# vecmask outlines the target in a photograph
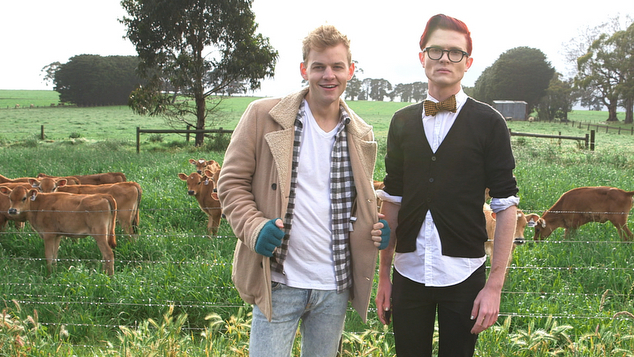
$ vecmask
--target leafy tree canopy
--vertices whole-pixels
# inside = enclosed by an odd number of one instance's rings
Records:
[[[492,104],[494,100],[515,100],[527,102],[527,109],[529,113],[536,107],[540,100],[544,96],[555,71],[541,50],[527,47],[517,47],[502,54],[491,66],[484,70],[476,82],[474,89],[474,95],[476,99]]]
[[[131,107],[141,114],[163,115],[173,124],[191,124],[197,129],[204,129],[206,119],[214,110],[207,107],[206,100],[213,95],[259,88],[261,79],[273,76],[278,54],[269,43],[268,39],[256,33],[257,25],[251,8],[252,0],[192,0],[174,1],[152,0],[124,0],[120,3],[130,16],[120,20],[127,28],[126,36],[135,46],[140,58],[139,73],[149,80],[149,84],[135,92],[131,99]],[[204,136],[199,132],[196,136],[196,145],[202,145]],[[183,97],[184,101],[176,101],[176,95]]]
[[[129,95],[141,82],[134,72],[139,62],[137,56],[109,56],[105,57],[85,54],[72,57],[67,63],[54,62],[43,68],[46,73],[45,79],[54,82],[54,90],[60,93],[60,101],[72,103],[80,106],[123,105],[127,104]]]

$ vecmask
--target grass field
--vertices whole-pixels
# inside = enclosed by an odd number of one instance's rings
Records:
[[[56,272],[47,277],[42,240],[28,226],[23,232],[10,225],[0,235],[0,297],[4,314],[0,329],[0,356],[139,356],[143,355],[198,356],[248,356],[249,306],[244,304],[235,291],[230,276],[235,236],[224,220],[218,237],[208,238],[205,217],[176,174],[194,171],[189,158],[212,158],[222,162],[223,152],[188,145],[181,136],[168,137],[156,142],[144,137],[140,154],[135,153],[135,128],[166,128],[161,119],[136,116],[126,107],[78,108],[52,107],[9,109],[0,100],[0,120],[4,129],[0,135],[0,174],[10,177],[34,176],[41,172],[58,175],[118,171],[142,185],[140,236],[135,241],[120,235],[115,253],[115,274],[112,278],[100,273],[101,255],[92,239],[62,240]],[[476,356],[634,356],[634,246],[619,240],[613,225],[594,223],[583,226],[570,240],[562,241],[563,231],[557,230],[546,242],[532,243],[532,229],[525,230],[529,243],[516,248],[502,298],[499,323],[479,336]],[[581,148],[577,141],[520,137],[512,137],[522,210],[542,214],[563,192],[578,186],[608,185],[634,191],[634,136],[597,132],[597,148],[594,152]],[[347,315],[344,349],[347,356],[394,356],[392,329],[379,324],[373,309],[366,325],[350,310]],[[383,144],[392,113],[405,103],[350,102],[350,106],[374,126],[378,142]],[[509,127],[516,132],[584,136],[587,130],[556,123],[509,122]],[[232,98],[225,102],[223,127],[231,129],[252,98]],[[602,122],[605,112],[571,112],[571,120]],[[383,163],[378,159],[375,179],[383,179]],[[45,125],[46,141],[38,140],[41,125]],[[19,96],[0,92],[0,98]]]

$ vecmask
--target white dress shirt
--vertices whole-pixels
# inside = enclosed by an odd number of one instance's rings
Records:
[[[441,241],[430,211],[428,211],[417,238],[416,251],[405,253],[396,253],[394,259],[394,267],[402,275],[416,282],[435,287],[442,287],[455,285],[465,280],[486,261],[486,256],[475,258],[461,258],[442,255],[442,248]],[[468,97],[461,89],[455,96],[457,105],[456,113],[446,111],[440,112],[435,116],[428,116],[423,112],[422,120],[426,136],[433,152],[437,150],[455,121]],[[520,198],[513,196],[505,199],[492,199],[491,206],[494,211],[498,212],[518,203]],[[383,200],[400,205],[401,197],[389,195],[383,191],[377,191],[377,195]],[[428,95],[427,100],[439,101]]]

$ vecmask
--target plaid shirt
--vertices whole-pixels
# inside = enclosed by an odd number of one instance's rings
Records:
[[[340,121],[335,138],[335,142],[331,155],[331,171],[330,175],[331,181],[330,194],[332,218],[331,229],[333,258],[335,266],[335,274],[337,286],[337,292],[341,292],[352,286],[351,257],[349,242],[349,232],[351,225],[351,215],[353,203],[356,197],[356,193],[348,150],[346,125],[350,122],[350,117],[343,107],[340,107]],[[283,273],[283,267],[288,251],[289,233],[291,229],[295,204],[295,191],[297,183],[297,171],[303,126],[303,121],[306,116],[303,100],[295,121],[295,132],[293,148],[293,155],[289,202],[284,220],[284,227],[285,235],[280,248],[275,251],[274,257],[271,261],[271,269],[279,273]]]

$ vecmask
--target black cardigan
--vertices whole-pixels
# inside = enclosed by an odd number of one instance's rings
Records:
[[[423,103],[411,105],[400,110],[394,114],[389,129],[385,162],[386,176],[384,180],[386,194],[403,197],[398,216],[396,252],[412,252],[416,250],[416,239],[428,210],[430,210],[441,239],[443,256],[475,258],[484,256],[484,243],[487,239],[483,209],[485,187],[489,187],[491,197],[505,198],[516,195],[518,191],[517,184],[512,172],[515,165],[510,143],[510,135],[504,119],[499,112],[488,105],[469,98],[462,108],[452,127],[434,154],[425,135],[422,120]]]

